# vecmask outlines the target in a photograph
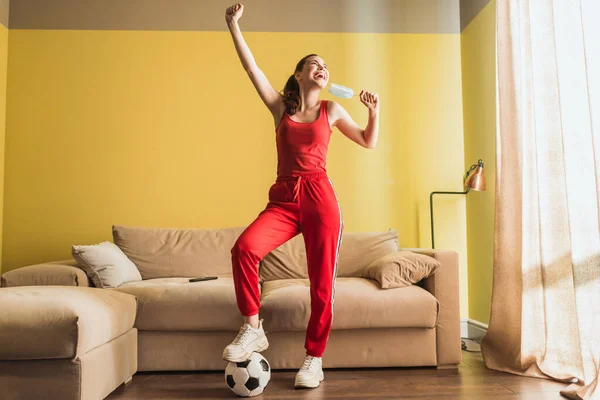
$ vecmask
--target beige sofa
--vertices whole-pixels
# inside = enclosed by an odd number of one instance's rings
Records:
[[[101,400],[111,393],[116,387],[131,380],[137,369],[137,331],[134,327],[136,312],[136,300],[134,296],[118,292],[86,287],[51,286],[17,286],[0,289],[0,399],[7,400],[51,399],[70,400]]]
[[[335,292],[334,316],[331,335],[322,361],[325,368],[344,367],[434,366],[440,368],[457,367],[461,360],[458,275],[458,254],[451,251],[399,248],[397,232],[390,230],[386,232],[364,233],[344,233],[340,250]],[[242,322],[236,302],[231,270],[231,250],[244,227],[213,229],[152,228],[113,226],[113,241],[138,268],[143,280],[125,283],[116,288],[104,289],[133,295],[137,300],[137,312],[134,325],[138,334],[138,371],[199,370],[223,370],[226,364],[221,358],[223,348],[234,338]],[[303,237],[299,235],[266,256],[260,263],[261,295],[261,313],[271,346],[263,354],[275,369],[299,368],[303,360],[305,331],[310,313],[309,283],[307,277]],[[434,274],[413,285],[385,290],[376,280],[365,278],[364,271],[369,264],[400,250],[405,250],[426,255],[440,262],[440,266]],[[90,286],[92,281],[71,259],[25,267],[2,274],[2,287],[33,285]],[[219,276],[217,280],[189,283],[187,278],[208,275]]]

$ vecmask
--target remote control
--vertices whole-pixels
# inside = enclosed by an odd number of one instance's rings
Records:
[[[198,282],[202,281],[215,280],[219,278],[215,276],[204,276],[206,277],[201,277],[193,278],[189,279],[189,282]]]

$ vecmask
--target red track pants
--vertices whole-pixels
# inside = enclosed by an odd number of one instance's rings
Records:
[[[266,207],[240,236],[231,251],[232,257],[233,275],[238,306],[243,316],[251,316],[257,314],[260,308],[259,278],[258,269],[259,262],[271,251],[300,233],[304,235],[310,284],[311,314],[306,333],[305,348],[309,356],[321,357],[325,349],[331,327],[333,315],[334,291],[338,257],[343,227],[341,212],[332,183],[325,173],[312,173],[284,180],[279,178],[269,189],[269,201]]]

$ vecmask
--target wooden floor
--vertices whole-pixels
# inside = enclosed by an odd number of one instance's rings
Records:
[[[533,400],[565,399],[558,392],[567,385],[552,381],[533,378],[526,378],[490,370],[485,367],[481,354],[463,351],[463,361],[457,370],[440,370],[429,368],[402,368],[325,370],[325,380],[318,389],[294,390],[293,385],[296,371],[275,371],[264,393],[255,399],[433,399],[456,400],[460,399]],[[177,399],[238,399],[225,384],[223,373],[137,373],[130,383],[115,390],[107,399],[111,400],[154,399],[172,400]]]

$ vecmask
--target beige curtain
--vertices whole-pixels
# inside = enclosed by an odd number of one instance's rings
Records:
[[[497,157],[494,274],[491,317],[488,332],[482,343],[483,358],[488,368],[522,375],[559,380],[569,383],[560,394],[572,399],[600,399],[599,369],[600,361],[600,43],[600,0],[497,0]]]

